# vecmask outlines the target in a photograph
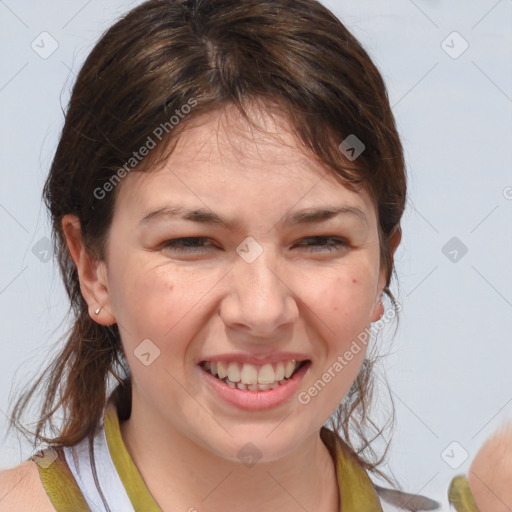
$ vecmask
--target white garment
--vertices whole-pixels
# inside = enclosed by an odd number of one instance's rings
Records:
[[[99,486],[109,507],[111,512],[135,512],[130,500],[115,467],[109,451],[104,428],[102,423],[101,427],[94,439],[94,454]],[[94,480],[89,453],[89,442],[87,438],[74,447],[64,447],[64,454],[69,467],[88,505],[92,512],[107,512]]]

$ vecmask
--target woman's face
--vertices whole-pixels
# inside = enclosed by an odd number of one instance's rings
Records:
[[[165,422],[167,429],[227,459],[238,460],[245,450],[255,450],[264,462],[281,458],[319,431],[348,391],[361,367],[366,347],[358,336],[380,317],[379,299],[386,279],[380,268],[376,211],[367,192],[354,193],[335,180],[329,171],[304,154],[284,125],[280,128],[271,117],[263,116],[267,127],[275,136],[252,131],[231,108],[222,115],[218,112],[203,116],[182,134],[177,146],[164,165],[148,173],[131,173],[120,185],[105,258],[109,304],[104,305],[116,318],[133,380],[134,409]],[[203,361],[219,361],[230,378],[253,382],[251,391],[233,388],[202,368]],[[282,382],[284,371],[295,368],[289,360],[308,361],[292,379]],[[255,388],[258,377],[269,389]],[[321,212],[339,210],[338,214]]]

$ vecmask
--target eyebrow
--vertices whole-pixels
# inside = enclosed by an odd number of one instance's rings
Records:
[[[155,221],[170,217],[178,217],[183,220],[204,224],[211,224],[222,225],[231,230],[236,230],[240,225],[240,221],[236,220],[224,219],[216,213],[204,208],[192,209],[181,206],[175,205],[158,208],[148,213],[141,219],[139,224],[142,225]],[[286,226],[293,225],[317,224],[341,215],[348,215],[355,216],[368,225],[368,221],[366,215],[360,208],[354,206],[342,205],[340,206],[333,206],[309,208],[293,213],[285,215],[278,223]]]

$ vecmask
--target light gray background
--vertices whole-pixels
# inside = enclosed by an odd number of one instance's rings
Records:
[[[331,8],[363,43],[384,75],[406,152],[409,177],[409,201],[403,224],[405,233],[396,258],[400,283],[397,293],[403,308],[400,326],[384,365],[397,409],[396,428],[387,467],[410,492],[419,492],[445,501],[448,483],[455,474],[466,471],[478,447],[499,425],[512,418],[511,340],[512,318],[512,86],[511,47],[512,2],[508,0],[357,0],[324,0],[325,5]],[[0,65],[1,144],[0,235],[0,307],[2,323],[0,369],[0,435],[4,435],[11,385],[22,386],[47,360],[61,332],[66,302],[57,272],[45,253],[48,224],[40,196],[63,121],[61,107],[66,105],[75,74],[100,34],[121,14],[141,2],[116,0],[70,0],[66,1],[0,0],[0,27],[2,54]],[[0,467],[11,466],[30,454],[27,448],[11,437],[2,440]],[[454,262],[443,253],[443,247],[454,236],[467,247],[467,253],[448,254]],[[59,46],[46,60],[31,48],[32,40],[40,52],[51,50],[51,40],[41,32],[47,31]]]

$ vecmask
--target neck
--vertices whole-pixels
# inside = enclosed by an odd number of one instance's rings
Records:
[[[153,497],[163,511],[172,510],[221,512],[239,509],[242,503],[245,512],[266,512],[273,509],[282,512],[302,512],[307,509],[322,512],[336,512],[340,510],[338,486],[335,469],[330,453],[317,432],[312,435],[287,456],[275,461],[263,463],[259,462],[252,466],[222,458],[196,443],[176,430],[169,429],[169,425],[160,417],[148,419],[148,411],[138,411],[137,401],[134,400],[131,417],[120,425],[122,437],[126,447]]]

